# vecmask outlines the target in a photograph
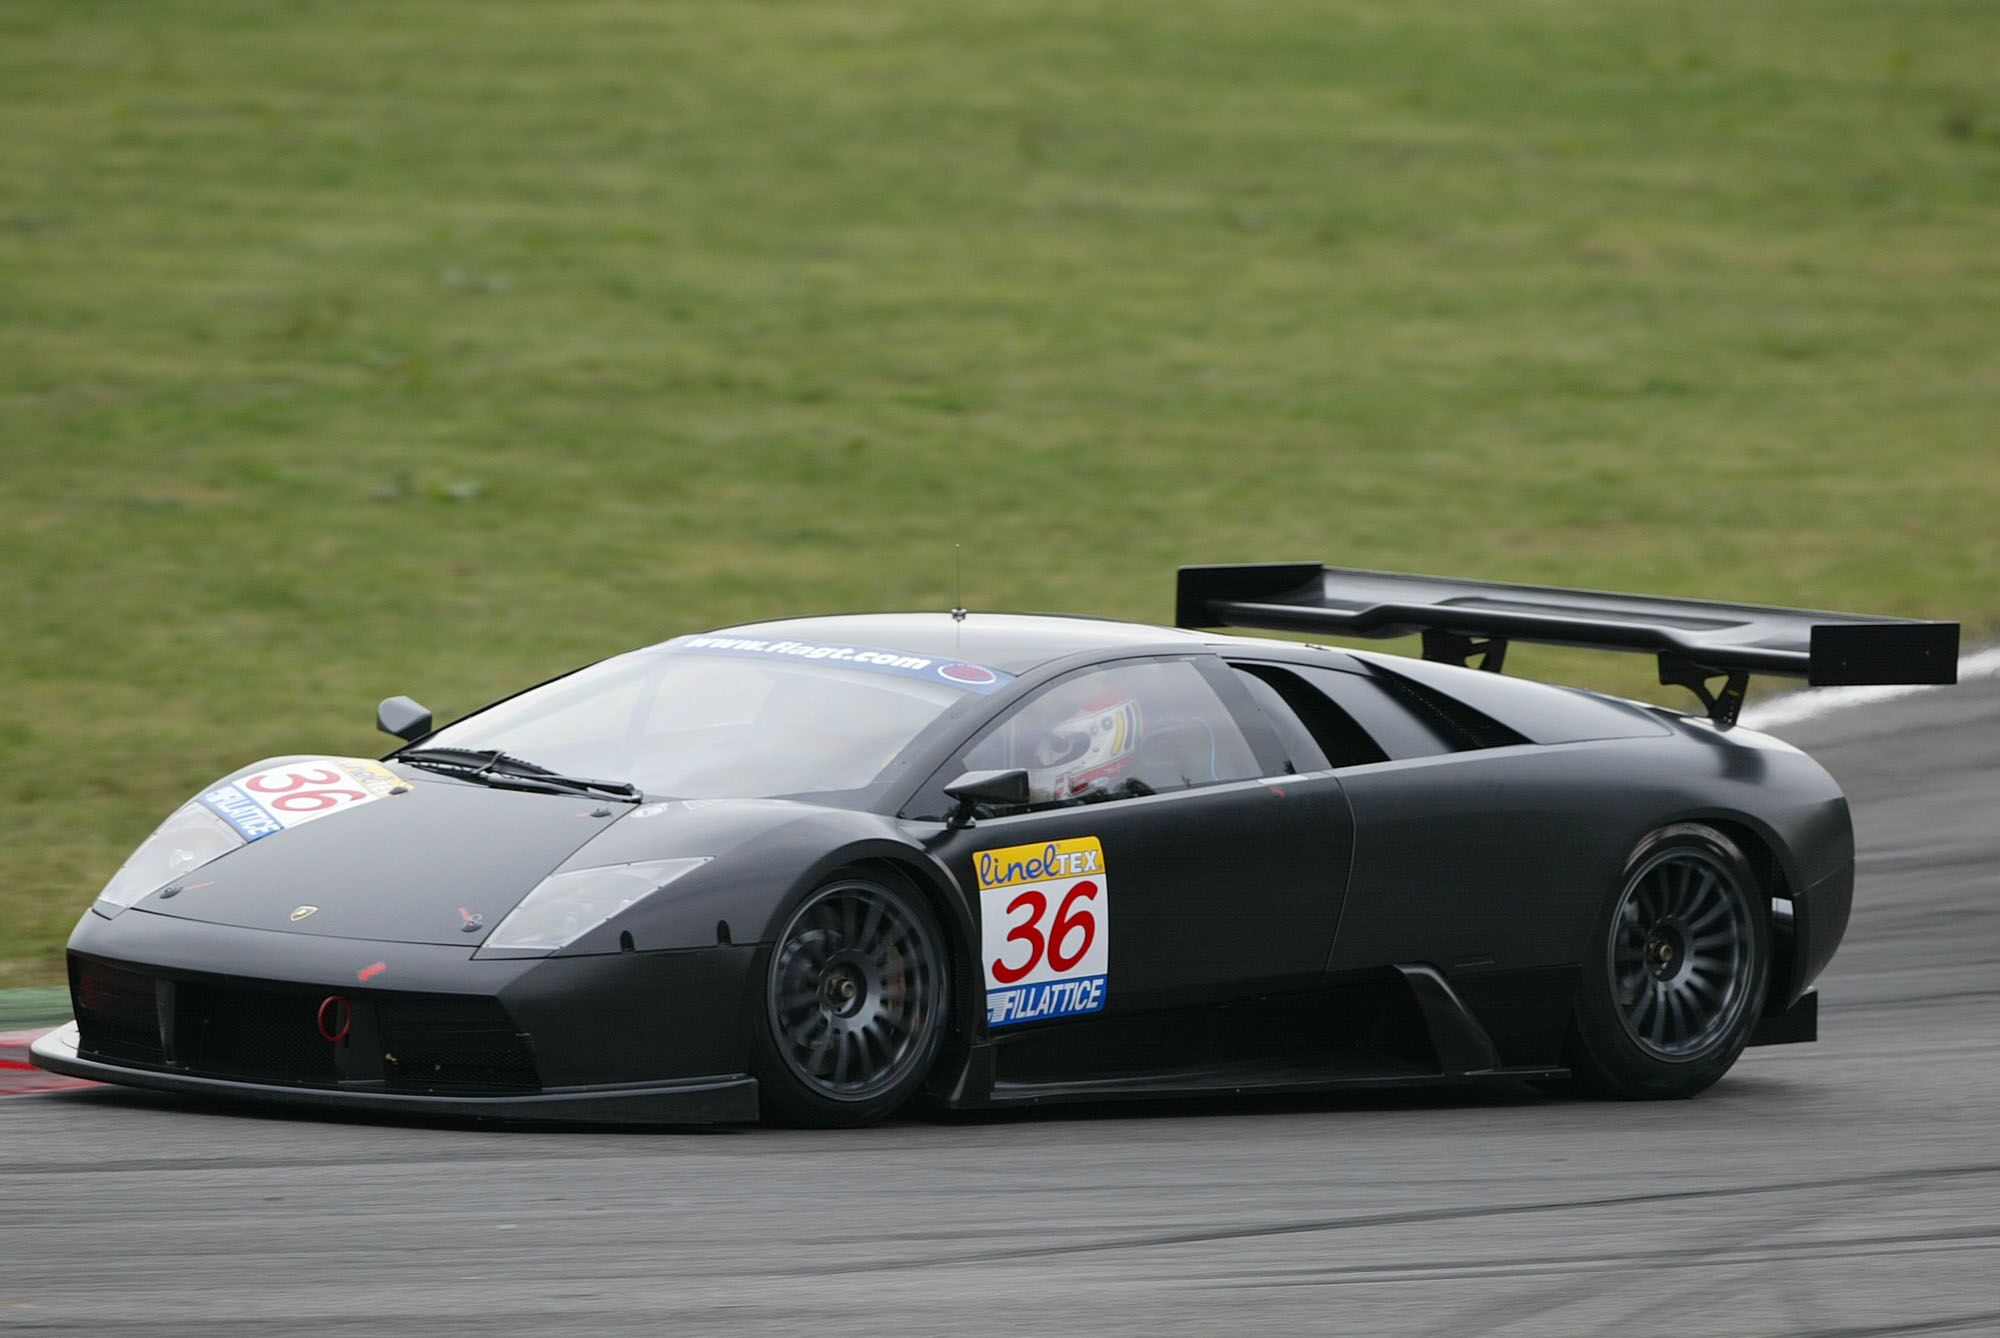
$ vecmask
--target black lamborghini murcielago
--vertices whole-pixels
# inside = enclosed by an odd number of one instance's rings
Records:
[[[1815,1038],[1815,979],[1843,937],[1855,878],[1851,822],[1841,790],[1789,744],[1732,726],[1751,672],[1836,684],[1953,681],[1957,625],[1289,565],[1183,568],[1175,629],[1068,617],[923,613],[801,618],[688,635],[587,666],[434,730],[424,707],[391,697],[377,721],[406,744],[383,758],[269,757],[213,782],[167,819],[106,885],[68,945],[75,1022],[36,1043],[34,1061],[57,1072],[174,1091],[430,1114],[567,1121],[869,1123],[919,1098],[951,1109],[1106,1098],[1532,1079],[1623,1097],[1686,1097],[1717,1081],[1747,1045]],[[1511,640],[1644,652],[1703,703],[1695,716],[1495,673]],[[1422,660],[1184,630],[1225,626],[1368,637],[1422,635]]]

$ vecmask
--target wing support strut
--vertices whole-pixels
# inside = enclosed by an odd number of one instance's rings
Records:
[[[1423,659],[1498,673],[1502,672],[1508,642],[1502,637],[1472,637],[1438,629],[1429,629],[1422,632]],[[1475,656],[1480,662],[1475,666],[1470,663]]]
[[[1742,670],[1726,671],[1705,668],[1678,656],[1663,654],[1659,656],[1659,680],[1662,685],[1685,687],[1694,693],[1706,713],[1719,729],[1728,730],[1736,725],[1747,691],[1748,673]],[[1725,680],[1718,690],[1708,685],[1717,677]]]

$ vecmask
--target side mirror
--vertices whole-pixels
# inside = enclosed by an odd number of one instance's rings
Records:
[[[956,801],[956,808],[947,821],[948,826],[958,828],[970,825],[975,808],[982,805],[996,807],[1018,806],[1030,803],[1030,787],[1028,771],[1021,769],[969,771],[945,787],[945,793]]]
[[[407,741],[416,739],[432,731],[432,714],[430,709],[406,696],[393,696],[382,700],[378,706],[376,723],[379,730]]]

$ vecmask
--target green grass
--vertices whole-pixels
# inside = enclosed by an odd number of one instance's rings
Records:
[[[953,543],[962,543],[970,604],[1165,618],[1179,561],[1297,559],[1955,617],[1983,634],[2000,621],[2000,9],[1986,3],[1341,3],[1337,0],[949,4],[12,0],[0,14],[0,985],[53,980],[66,929],[132,843],[190,790],[238,762],[281,751],[378,752],[371,703],[406,690],[449,713],[591,657],[691,628],[792,611],[948,605]],[[1645,663],[1564,661],[1623,691],[1643,686]]]

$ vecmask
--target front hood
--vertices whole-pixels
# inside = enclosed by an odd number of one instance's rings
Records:
[[[175,896],[148,895],[136,909],[193,921],[334,937],[476,947],[515,904],[578,849],[631,809],[625,804],[488,788],[408,768],[395,768],[410,788],[253,841],[190,874]]]

